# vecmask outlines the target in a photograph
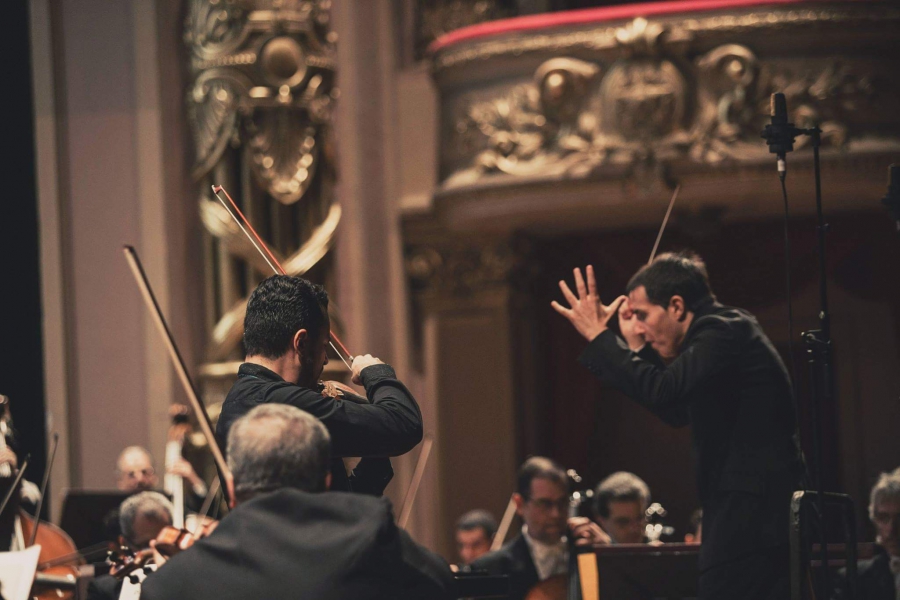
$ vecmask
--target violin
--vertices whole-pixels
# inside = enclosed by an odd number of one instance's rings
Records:
[[[171,526],[166,526],[161,529],[154,540],[153,547],[139,550],[135,550],[124,546],[109,554],[108,560],[111,564],[110,575],[118,579],[123,579],[139,569],[145,569],[152,564],[156,553],[165,558],[170,558],[180,552],[189,548],[198,540],[210,535],[218,525],[218,521],[205,516],[190,515],[186,525],[192,525],[191,518],[195,529],[190,530]],[[214,490],[210,496],[216,495]]]
[[[317,387],[317,391],[321,394],[333,398],[341,398],[359,404],[365,404],[369,403],[368,399],[364,396],[359,395],[356,390],[341,382],[337,381],[319,381]]]

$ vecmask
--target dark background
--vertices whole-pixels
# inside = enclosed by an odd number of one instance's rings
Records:
[[[564,465],[575,468],[591,486],[614,471],[634,471],[649,484],[654,498],[670,511],[668,522],[682,535],[691,513],[697,506],[689,428],[673,429],[616,390],[606,389],[576,361],[585,344],[569,323],[548,307],[551,300],[560,299],[558,280],[572,281],[572,267],[594,264],[601,299],[607,303],[621,293],[631,275],[647,258],[658,231],[643,229],[545,240],[537,252],[544,268],[536,292],[539,298],[542,361],[547,367],[546,389],[538,397],[546,400],[538,407],[539,453],[548,453]],[[760,323],[781,353],[789,370],[784,258],[783,219],[729,224],[675,218],[666,231],[659,251],[693,249],[707,261],[712,287],[721,303],[771,315]],[[877,197],[870,201],[874,210],[830,215],[827,245],[830,308],[837,321],[853,309],[845,298],[889,305],[895,344],[900,345],[900,279],[897,275],[900,256],[900,239],[888,214],[879,210]],[[862,539],[866,539],[868,491],[879,471],[900,467],[900,435],[885,436],[864,424],[887,419],[897,432],[898,381],[881,381],[883,395],[858,397],[851,393],[824,408],[824,488],[854,496]],[[818,326],[818,284],[816,223],[813,217],[791,219],[792,269],[795,326],[793,332],[802,445],[809,461],[812,456],[812,431],[810,425],[809,377],[804,345],[799,341],[800,331]],[[837,375],[836,386],[845,391],[854,387],[852,379],[863,376],[851,366],[865,351],[876,351],[863,328],[851,339],[833,332]],[[857,481],[843,481],[842,464],[858,464],[866,473]],[[869,437],[877,439],[878,454],[853,441]],[[630,263],[620,261],[623,256],[634,257]],[[871,328],[888,325],[874,321]]]
[[[3,212],[0,222],[0,316],[2,323],[0,334],[0,393],[10,397],[11,412],[17,435],[17,448],[20,462],[29,452],[32,458],[25,477],[39,484],[42,478],[46,457],[45,412],[39,255],[38,212],[35,175],[34,120],[33,116],[28,3],[24,0],[4,3],[4,37],[7,77],[4,87],[4,150]]]

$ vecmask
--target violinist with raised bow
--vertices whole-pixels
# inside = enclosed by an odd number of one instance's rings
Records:
[[[260,404],[277,403],[294,406],[318,418],[330,432],[332,448],[332,489],[380,495],[394,474],[388,457],[402,455],[416,446],[423,438],[422,418],[418,404],[406,387],[397,379],[393,368],[370,355],[356,356],[352,364],[352,382],[365,387],[368,403],[348,401],[350,387],[337,395],[319,389],[318,383],[327,361],[326,349],[330,341],[330,322],[328,314],[328,295],[324,288],[299,277],[276,275],[264,280],[249,297],[244,324],[245,361],[239,368],[237,380],[225,399],[217,426],[216,436],[222,446],[234,421]],[[340,459],[362,456],[362,461],[354,465]]]

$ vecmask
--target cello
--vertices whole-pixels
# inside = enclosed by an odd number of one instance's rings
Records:
[[[591,582],[585,585],[586,581],[582,576],[582,560],[580,560],[574,534],[570,532],[566,540],[568,555],[568,570],[566,574],[554,575],[532,587],[525,596],[525,600],[594,600],[597,587]],[[572,491],[569,497],[569,518],[578,516],[582,505],[589,495],[574,489],[583,480],[573,468],[566,471]],[[589,570],[585,561],[585,571]]]
[[[20,505],[24,466],[17,471],[13,462],[8,460],[0,463],[0,481],[7,490],[9,501],[0,517],[3,527],[2,543],[3,549],[22,550],[37,544],[41,547],[38,559],[38,570],[32,592],[33,597],[42,600],[54,598],[73,598],[78,571],[77,566],[53,564],[54,559],[78,554],[76,546],[70,537],[59,527],[28,514]],[[9,398],[0,394],[0,451],[7,456],[10,452],[10,443],[13,439],[13,430],[9,408]],[[40,514],[49,477],[58,444],[58,434],[54,434],[52,450],[44,475],[35,513]],[[83,564],[78,559],[75,564]]]

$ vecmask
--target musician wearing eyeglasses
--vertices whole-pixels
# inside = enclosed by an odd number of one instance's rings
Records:
[[[520,534],[499,550],[486,554],[471,564],[472,571],[484,570],[494,575],[508,575],[510,580],[510,600],[522,600],[534,586],[555,576],[567,575],[569,567],[569,553],[567,545],[567,536],[574,536],[576,544],[608,543],[609,539],[596,524],[583,517],[568,518],[570,502],[566,472],[552,460],[544,457],[532,457],[521,466],[517,478],[517,491],[513,495],[517,513],[524,523]]]
[[[129,446],[122,450],[117,459],[115,471],[117,489],[123,492],[134,493],[156,490],[159,482],[153,458],[147,450],[140,446]],[[199,509],[208,491],[207,486],[186,459],[180,458],[169,467],[168,471],[185,479],[190,485],[190,493],[185,495],[185,504],[192,509]],[[104,517],[104,529],[108,540],[115,540],[121,534],[119,512],[117,508]]]

